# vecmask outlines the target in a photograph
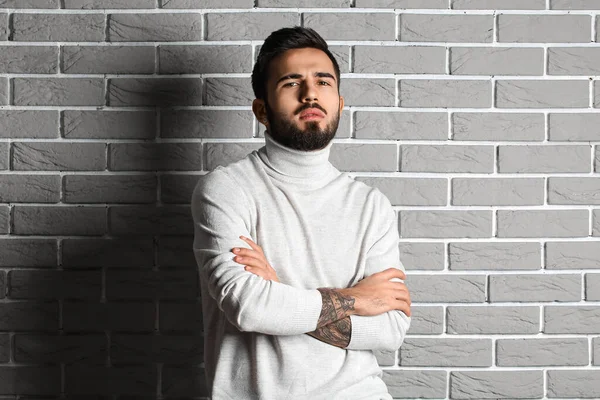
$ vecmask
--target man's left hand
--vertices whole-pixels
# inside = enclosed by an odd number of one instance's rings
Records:
[[[259,276],[266,280],[271,280],[279,282],[276,272],[268,262],[261,247],[255,243],[250,239],[240,235],[240,238],[249,244],[252,249],[240,248],[233,248],[232,251],[236,256],[233,260],[246,266],[243,268],[247,271]]]

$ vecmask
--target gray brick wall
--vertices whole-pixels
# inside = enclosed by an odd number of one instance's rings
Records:
[[[340,62],[345,108],[330,159],[335,166],[387,194],[397,213],[401,255],[413,300],[413,323],[403,346],[396,354],[376,353],[391,393],[397,399],[493,399],[600,398],[600,47],[600,0],[0,0],[0,395],[2,399],[203,399],[206,394],[202,363],[203,333],[195,262],[191,251],[192,235],[189,198],[199,175],[241,158],[264,144],[264,136],[251,112],[250,72],[263,39],[276,28],[299,24],[316,29],[327,39]]]

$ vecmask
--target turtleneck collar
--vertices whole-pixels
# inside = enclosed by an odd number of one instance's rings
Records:
[[[309,179],[318,180],[331,173],[333,167],[329,161],[330,152],[333,141],[330,141],[328,145],[323,149],[312,151],[302,151],[289,148],[282,145],[275,141],[267,131],[265,131],[265,146],[259,149],[258,153],[263,162],[279,173],[290,178]]]

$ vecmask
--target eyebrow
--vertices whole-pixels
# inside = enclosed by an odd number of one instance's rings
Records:
[[[293,73],[284,76],[279,79],[276,83],[277,86],[281,81],[292,79],[298,79],[303,78],[303,75],[297,73]],[[327,72],[317,72],[313,75],[316,77],[325,78],[331,78],[335,83],[335,77],[331,74]]]

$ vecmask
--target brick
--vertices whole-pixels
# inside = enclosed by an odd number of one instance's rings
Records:
[[[11,239],[0,239],[0,267],[53,267],[57,266],[57,243],[55,239],[32,239],[15,238]]]
[[[4,142],[0,142],[0,170],[4,170],[9,169],[9,143]]]
[[[591,157],[590,146],[586,145],[576,146],[507,146],[500,145],[498,152],[498,171],[501,173],[563,173],[590,172],[591,166]]]
[[[102,332],[106,330],[115,331],[128,331],[133,332],[154,331],[156,315],[156,308],[153,303],[129,302],[102,303],[84,302],[79,301],[75,302],[65,301],[63,307],[63,329],[69,332],[73,331],[86,332]]]
[[[101,14],[42,14],[16,13],[12,15],[13,20],[12,41],[25,41],[38,42],[42,41],[79,42],[100,42],[104,40],[105,15]]]
[[[0,40],[4,41],[8,40],[9,36],[9,17],[7,13],[0,13]]]
[[[120,8],[135,9],[151,9],[155,8],[155,0],[64,0],[64,9],[116,9]]]
[[[308,12],[303,14],[303,26],[317,30],[322,37],[326,40],[356,40],[360,41],[379,40],[395,40],[395,24],[396,16],[392,13],[312,13]]]
[[[548,237],[587,237],[589,229],[589,215],[588,210],[498,210],[497,221],[498,237],[531,237],[535,238]]]
[[[475,47],[452,47],[450,51],[450,73],[454,75],[542,75],[544,71],[544,52],[542,48],[513,48],[497,47],[493,48]]]
[[[196,269],[197,265],[193,250],[193,236],[161,236],[158,241],[158,263],[161,268],[165,267],[188,268]]]
[[[548,73],[551,75],[596,75],[600,74],[600,49],[594,48],[579,48],[569,47],[565,48],[551,47],[548,50]]]
[[[575,242],[572,241],[568,242],[546,242],[546,263],[545,268],[550,270],[555,269],[600,269],[600,242],[595,241]]]
[[[152,365],[138,366],[112,366],[108,367],[102,366],[70,365],[65,365],[65,373],[64,377],[65,387],[65,391],[71,395],[92,395],[96,396],[101,395],[136,395],[140,398],[149,398],[156,395],[157,382],[158,380],[156,366]]]
[[[498,10],[502,9],[513,10],[529,10],[531,9],[544,10],[546,6],[546,0],[470,0],[452,0],[451,9],[481,9]]]
[[[504,398],[521,399],[540,398],[544,396],[544,392],[543,371],[454,371],[450,372],[450,398],[455,399],[493,399]]]
[[[592,357],[593,361],[593,365],[600,365],[600,341],[598,338],[594,338],[593,341],[593,355]]]
[[[446,173],[450,172],[459,173],[492,173],[494,169],[494,146],[460,145],[402,145],[400,159],[400,171],[405,172],[439,172]]]
[[[591,16],[587,15],[528,15],[498,14],[498,42],[505,42],[530,43],[566,43],[573,42],[582,43],[591,42]]]
[[[359,110],[354,113],[355,123],[354,125],[355,133],[354,137],[358,139],[381,139],[404,140],[446,140],[448,136],[448,119],[446,113],[430,112],[419,113],[411,112],[393,112],[363,111]]]
[[[400,259],[406,270],[444,270],[444,263],[445,245],[442,243],[423,243],[401,242],[399,245]]]
[[[31,170],[35,171],[46,170],[50,171],[67,170],[75,170],[79,171],[88,170],[104,170],[106,165],[105,143],[73,143],[51,142],[15,142],[13,145],[13,169],[18,170]]]
[[[14,99],[14,105],[23,106],[99,106],[104,104],[104,83],[102,78],[13,78],[14,89],[13,93]]]
[[[83,363],[88,364],[104,364],[108,357],[108,347],[105,335],[50,335],[28,334],[17,334],[14,338],[14,361],[21,363],[34,363],[53,364],[66,363],[71,364],[75,363],[79,364]]]
[[[105,234],[107,230],[106,217],[106,207],[49,206],[14,206],[13,213],[14,233],[21,235],[101,235]]]
[[[599,81],[595,81],[593,85],[593,107],[596,108],[600,108],[600,86]],[[598,25],[600,30],[600,22]],[[600,19],[597,20],[600,21]],[[600,42],[600,37],[599,40]]]
[[[494,20],[492,15],[465,15],[417,14],[400,14],[399,31],[399,40],[409,42],[471,42],[492,43],[493,24]]]
[[[598,4],[597,0],[550,0],[550,9],[569,10],[596,10],[600,9],[600,4]]]
[[[454,178],[452,181],[452,205],[487,205],[491,206],[512,205],[516,206],[535,205],[544,205],[544,194],[545,186],[544,179],[528,178]]]
[[[144,238],[128,239],[124,238],[114,239],[62,239],[62,265],[66,268],[98,268],[102,267],[117,268],[123,267],[128,268],[151,268],[154,264],[154,247],[152,238]]]
[[[251,111],[241,110],[165,110],[161,112],[161,130],[160,134],[162,138],[253,138],[254,115]]]
[[[445,74],[446,53],[445,48],[441,47],[421,46],[408,47],[394,46],[354,46],[354,72],[359,73],[386,73],[409,74]]]
[[[445,398],[446,394],[447,380],[447,375],[446,371],[434,370],[383,370],[383,374],[382,378],[386,385],[390,394],[395,397],[400,398]]]
[[[408,238],[476,238],[491,237],[492,231],[492,213],[485,211],[408,211],[399,211],[400,222],[399,227],[401,238]]]
[[[497,344],[497,366],[511,367],[520,366],[526,367],[545,366],[580,366],[587,365],[589,361],[589,351],[587,338],[569,338],[551,339],[546,338],[542,339],[498,339]]]
[[[577,81],[571,80],[567,81],[549,80],[542,81],[528,80],[520,80],[516,81],[508,80],[499,80],[496,84],[496,107],[503,108],[588,108],[589,99],[589,85],[587,81]]]
[[[600,274],[585,274],[585,301],[600,301]]]
[[[20,9],[24,8],[43,9],[55,9],[60,8],[59,0],[0,0],[0,6],[3,8],[13,8]]]
[[[425,334],[426,335],[442,334],[444,330],[444,315],[443,307],[439,306],[411,306],[411,322],[408,335],[418,334],[421,335]]]
[[[211,106],[247,106],[251,104],[255,97],[253,92],[251,83],[249,78],[206,78],[205,81],[206,105]]]
[[[0,79],[0,105],[8,105],[9,100],[8,97],[8,93],[9,87],[8,82],[8,78],[4,78]]]
[[[162,0],[162,8],[171,9],[179,9],[183,8],[188,9],[198,8],[199,9],[222,8],[254,8],[254,0]]]
[[[114,176],[106,175],[68,175],[64,177],[64,202],[69,203],[154,203],[157,199],[157,180],[155,176],[151,175],[118,175]]]
[[[178,334],[161,335],[135,334],[116,334],[111,336],[111,362],[114,364],[148,364],[155,363],[178,364],[199,364],[203,362],[203,337],[199,335],[194,336]]]
[[[211,171],[220,165],[225,166],[231,163],[236,162],[247,156],[250,153],[264,146],[264,143],[205,143],[204,166],[204,170]]]
[[[0,383],[0,392],[6,394],[17,394],[26,393],[29,395],[59,395],[61,391],[61,368],[59,365],[51,366],[36,366],[10,365],[10,366],[0,366],[0,375],[3,379]]]
[[[127,14],[110,14],[108,24],[108,40],[112,42],[143,42],[196,41],[203,40],[202,15],[199,13],[179,13],[173,14],[161,13]]]
[[[375,356],[380,367],[381,366],[394,366],[396,362],[396,352],[394,351],[386,351],[374,350],[373,353]]]
[[[202,307],[200,303],[175,303],[161,301],[159,305],[159,330],[162,332],[190,332],[199,333],[203,332]]]
[[[330,156],[330,162],[337,168],[342,171],[385,171],[392,172],[397,170],[396,164],[397,162],[397,147],[393,144],[345,144],[341,143],[333,146]]]
[[[190,270],[154,271],[126,271],[108,270],[106,276],[106,294],[107,298],[111,299],[195,299],[199,294],[196,271]]]
[[[570,178],[552,177],[548,179],[548,204],[600,204],[600,199],[598,195],[600,188],[600,179],[594,178],[586,178],[574,177]]]
[[[58,112],[54,111],[28,110],[0,110],[0,137],[13,139],[24,138],[57,138],[59,133],[58,124]]]
[[[41,302],[31,301],[12,301],[10,302],[4,302],[0,304],[0,329],[4,331],[11,331],[15,332],[22,331],[48,331],[55,332],[59,326],[58,302],[54,301]]]
[[[109,224],[112,234],[117,235],[157,235],[161,234],[170,235],[177,235],[192,234],[193,230],[193,223],[191,213],[189,206],[114,206],[109,208]]]
[[[477,335],[488,334],[538,334],[540,331],[540,312],[538,307],[528,306],[530,307],[502,307],[480,306],[449,306],[447,309],[447,329],[449,334],[473,334]]]
[[[299,25],[299,15],[296,13],[253,13],[210,13],[206,14],[206,27],[207,35],[206,40],[212,41],[225,40],[259,40],[264,41],[267,36],[272,32],[282,27]]]
[[[10,362],[11,344],[11,340],[9,334],[0,334],[0,362],[5,363],[6,363]]]
[[[2,234],[9,233],[10,219],[10,211],[8,206],[4,205],[0,205],[0,234]]]
[[[600,114],[584,113],[573,114],[553,113],[549,113],[549,123],[548,121],[549,139],[551,141],[596,141],[600,140]]]
[[[477,303],[485,301],[485,285],[486,277],[482,275],[458,275],[454,274],[450,275],[418,275],[414,273],[410,277],[410,289],[411,299],[413,303]]]
[[[424,79],[416,80],[407,79],[399,81],[399,107],[429,107],[452,108],[488,108],[492,106],[492,89],[490,81],[478,80],[430,80]]]
[[[547,371],[548,383],[547,396],[551,398],[600,398],[600,386],[597,384],[600,380],[600,370],[550,370]]]
[[[487,367],[492,366],[492,343],[491,339],[476,339],[414,338],[406,337],[403,343],[400,352],[400,366],[424,366],[447,367]],[[468,352],[464,351],[468,348]]]
[[[257,0],[257,7],[273,8],[284,7],[304,7],[317,8],[321,7],[330,8],[338,8],[351,7],[351,0]]]
[[[335,45],[329,45],[328,49],[332,54],[336,60],[340,69],[340,73],[350,73],[350,56],[351,46]]]
[[[545,119],[543,114],[509,113],[467,113],[459,112],[451,114],[452,126],[452,136],[453,140],[470,141],[542,141],[545,139]]]
[[[541,247],[539,243],[528,242],[522,243],[515,242],[505,243],[457,242],[449,244],[449,251],[448,255],[449,269],[454,270],[536,270],[541,269]]]
[[[366,183],[367,185],[376,187],[382,191],[393,205],[418,205],[443,206],[447,204],[447,195],[448,183],[447,179],[435,178],[385,178],[357,177],[356,180]]]
[[[162,371],[162,393],[167,396],[208,396],[209,390],[206,385],[205,372],[204,368],[196,366],[181,366],[165,365]]]
[[[489,302],[546,302],[577,301],[581,301],[581,275],[577,274],[556,274],[552,275],[538,274],[508,274],[504,275],[491,275],[489,286]]]
[[[344,97],[345,106],[385,106],[389,107],[394,106],[395,100],[395,79],[381,79],[361,78],[359,79],[345,79],[340,89],[340,95]]]
[[[198,78],[114,78],[109,79],[108,90],[108,103],[112,106],[195,106],[202,104],[202,80]]]
[[[144,171],[167,170],[200,170],[202,166],[202,159],[201,155],[202,143],[188,143],[111,143],[109,146],[109,169],[113,171]]]
[[[413,8],[420,9],[448,9],[448,0],[355,0],[355,7],[360,8],[388,8],[409,9]]]
[[[25,175],[19,174],[17,175],[0,175],[0,185],[4,190],[0,191],[0,202],[11,203],[23,203],[27,202],[44,203],[56,203],[60,201],[60,175]]]
[[[63,123],[63,137],[70,139],[151,139],[156,137],[156,111],[108,111],[86,110],[65,110],[62,115]]]
[[[58,47],[44,46],[0,46],[0,70],[4,73],[21,73],[44,74],[55,74],[58,70]]]
[[[600,333],[600,307],[596,306],[544,306],[544,327],[543,332],[547,334],[596,334]]]
[[[176,175],[162,175],[160,178],[160,189],[161,187],[160,200],[164,203],[169,203],[190,204],[192,193],[200,177],[199,175],[182,175],[178,174]]]
[[[161,45],[159,48],[159,70],[161,74],[211,73],[248,73],[252,71],[252,66],[250,61],[252,53],[252,47],[247,45],[226,45],[222,46],[204,45]],[[197,61],[202,59],[202,63]]]
[[[114,74],[118,73],[127,74],[149,74],[154,73],[155,51],[154,47],[148,46],[66,46],[62,48],[63,54],[62,66],[61,67],[62,72],[72,74],[82,73],[97,74]]]
[[[14,299],[78,299],[99,300],[101,295],[102,283],[101,270],[89,271],[37,271],[13,270],[8,272],[9,286],[7,297]]]

